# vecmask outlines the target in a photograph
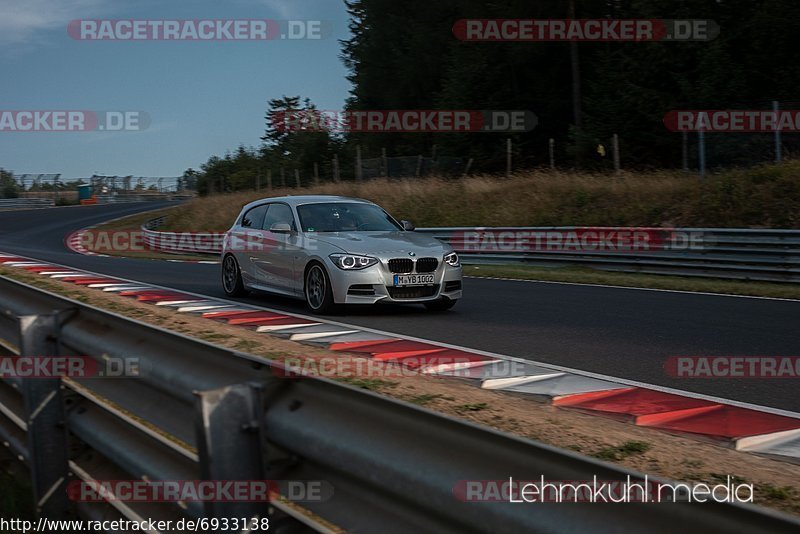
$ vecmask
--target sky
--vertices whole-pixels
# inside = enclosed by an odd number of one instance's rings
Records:
[[[150,124],[140,131],[40,132],[0,131],[0,167],[18,174],[61,173],[64,180],[100,175],[169,177],[181,175],[187,168],[197,168],[212,155],[223,155],[241,145],[257,147],[263,134],[268,100],[286,95],[309,97],[321,110],[342,109],[350,87],[341,59],[339,39],[348,38],[348,17],[343,0],[141,0],[0,0],[0,111],[78,110],[101,111],[135,111],[147,113]],[[193,41],[111,41],[73,39],[67,31],[70,20],[253,19],[324,21],[324,38],[315,40]]]

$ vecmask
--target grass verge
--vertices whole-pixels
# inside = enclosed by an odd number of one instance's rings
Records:
[[[511,177],[477,176],[457,180],[437,178],[413,179],[379,179],[362,182],[327,183],[301,189],[286,188],[225,194],[195,199],[177,208],[168,223],[169,228],[177,230],[223,231],[228,228],[244,204],[262,197],[304,194],[334,194],[368,199],[381,205],[396,217],[412,221],[419,227],[472,226],[649,226],[658,227],[751,227],[800,228],[800,159],[777,165],[771,164],[745,169],[727,170],[700,180],[697,176],[677,171],[631,172],[616,175],[536,170],[522,172]]]

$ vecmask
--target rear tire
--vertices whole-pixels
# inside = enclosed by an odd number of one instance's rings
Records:
[[[307,307],[314,313],[323,315],[332,313],[336,310],[330,278],[322,265],[318,263],[314,263],[306,270],[304,289],[305,298]]]
[[[222,283],[225,293],[230,297],[244,297],[248,295],[249,291],[245,289],[241,275],[241,271],[238,262],[234,256],[230,254],[224,258],[222,266]]]
[[[424,305],[429,311],[436,312],[441,312],[449,310],[454,307],[458,300],[453,300],[446,297],[443,297],[438,300],[424,303]]]

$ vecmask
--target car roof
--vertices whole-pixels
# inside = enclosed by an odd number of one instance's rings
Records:
[[[341,202],[373,204],[366,200],[341,196],[329,195],[298,195],[296,196],[268,197],[254,201],[244,206],[243,210],[268,202],[282,202],[294,207],[306,204],[337,202]]]

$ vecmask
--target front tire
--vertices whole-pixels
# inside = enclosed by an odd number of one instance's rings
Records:
[[[333,312],[336,308],[333,296],[333,291],[329,277],[324,267],[318,263],[314,263],[308,269],[305,276],[304,292],[307,307],[313,312],[317,314],[328,314]]]
[[[457,301],[444,297],[437,300],[429,302],[425,302],[424,305],[429,311],[436,312],[441,312],[446,311],[454,307]]]
[[[222,283],[225,293],[230,297],[244,297],[250,293],[244,286],[239,265],[235,257],[229,254],[224,258],[222,268]]]

